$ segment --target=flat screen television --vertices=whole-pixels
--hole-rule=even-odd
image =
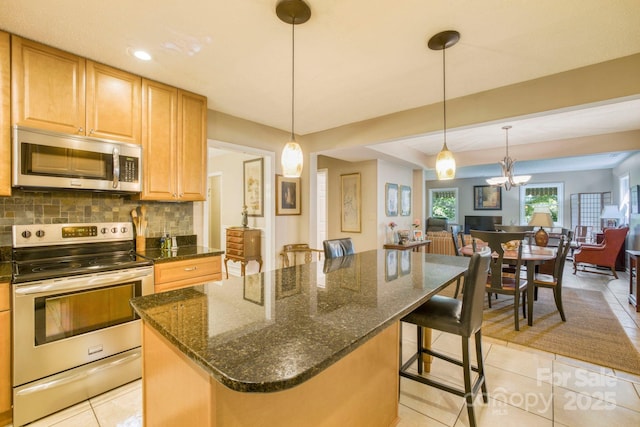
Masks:
[[[502,216],[465,216],[464,231],[465,234],[469,234],[472,229],[476,230],[489,231],[495,231],[495,224],[502,224]]]

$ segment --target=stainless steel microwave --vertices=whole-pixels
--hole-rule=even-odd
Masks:
[[[24,188],[48,188],[81,189],[132,193],[141,192],[142,146],[82,136],[63,134],[17,126],[13,127],[12,161],[12,186]]]

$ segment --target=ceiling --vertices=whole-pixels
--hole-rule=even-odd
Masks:
[[[447,99],[454,98],[509,85],[629,55],[640,53],[640,5],[637,0],[562,0],[513,1],[489,0],[434,1],[430,0],[306,0],[313,12],[310,21],[295,28],[295,133],[303,135],[442,101],[442,53],[426,48],[426,41],[437,32],[453,28],[461,33],[461,41],[447,51]],[[78,1],[74,0],[3,0],[0,10],[0,28],[10,32],[156,80],[206,95],[211,109],[287,131],[291,130],[291,26],[280,21],[275,14],[276,0],[182,0],[178,2],[151,0]],[[509,147],[568,138],[640,129],[640,97],[605,104],[583,106],[533,117],[515,117],[510,121],[447,131],[447,144],[452,151],[505,148],[503,125],[510,124]],[[393,158],[398,146],[434,156],[443,144],[441,132],[347,150],[335,150],[325,153],[344,159]],[[581,164],[590,161],[619,163],[628,153],[586,157]],[[141,48],[151,53],[153,60],[144,63],[132,57],[131,50]],[[517,170],[538,167],[535,163],[519,161]]]

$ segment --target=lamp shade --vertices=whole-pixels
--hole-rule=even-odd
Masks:
[[[445,143],[442,150],[439,153],[436,159],[436,170],[437,176],[439,180],[444,180],[453,179],[455,176],[456,167],[456,163],[452,152],[448,150]]]
[[[301,175],[303,167],[303,154],[300,145],[294,141],[287,142],[282,150],[281,161],[283,176],[289,178],[297,178]]]
[[[620,217],[620,212],[617,205],[605,205],[601,213],[601,218],[604,219],[619,219]]]
[[[529,225],[533,226],[548,227],[553,227],[553,221],[550,213],[546,212],[534,212],[532,217],[530,221],[529,220]]]

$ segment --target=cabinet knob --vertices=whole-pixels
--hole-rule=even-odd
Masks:
[[[84,132],[84,128],[83,127],[79,127],[78,129],[78,133],[82,133]]]
[[[90,129],[89,134],[90,135],[94,133],[94,129]]]

